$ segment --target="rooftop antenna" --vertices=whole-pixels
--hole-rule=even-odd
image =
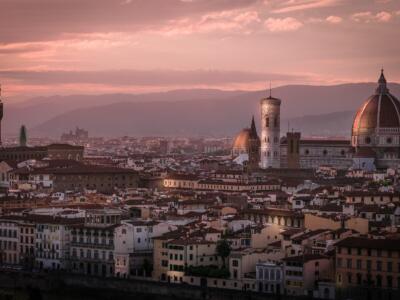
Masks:
[[[270,80],[270,84],[269,93],[270,91],[269,96],[271,99],[272,95],[272,91],[271,82]]]

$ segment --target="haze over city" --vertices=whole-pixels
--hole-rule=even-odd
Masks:
[[[388,300],[400,298],[400,0],[0,0],[0,300],[107,300],[111,299],[180,300],[306,300]]]

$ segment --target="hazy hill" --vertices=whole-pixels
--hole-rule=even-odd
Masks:
[[[208,99],[214,99],[216,100],[234,95],[240,95],[242,92],[231,92],[207,89],[199,90],[180,90],[168,92],[144,94],[116,94],[94,95],[80,95],[62,96],[38,97],[32,98],[23,102],[19,102],[15,104],[5,102],[5,108],[4,125],[3,130],[8,133],[18,132],[19,127],[24,124],[30,129],[54,117],[77,109],[111,104],[123,102],[149,102],[169,100],[181,101],[191,99],[195,96],[197,100]]]
[[[6,112],[5,122],[6,132],[16,131],[20,124],[27,124],[32,135],[44,135],[59,136],[62,132],[78,126],[88,129],[91,135],[121,136],[126,135],[212,135],[216,136],[233,134],[248,125],[253,114],[259,119],[259,99],[267,95],[267,91],[243,92],[239,91],[231,92],[212,90],[182,90],[163,93],[154,93],[142,95],[114,95],[51,97],[35,99],[9,108]],[[373,91],[376,83],[362,83],[331,86],[311,86],[291,85],[272,89],[273,96],[282,98],[282,131],[287,130],[287,123],[296,130],[302,130],[304,134],[345,135],[349,134],[352,119],[355,111]],[[394,95],[400,96],[400,84],[388,85]]]

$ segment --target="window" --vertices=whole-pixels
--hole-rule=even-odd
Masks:
[[[388,288],[392,288],[392,283],[393,279],[392,276],[387,276],[387,286]]]
[[[351,269],[352,267],[352,259],[347,259],[347,268]]]
[[[387,262],[387,272],[392,272],[393,268],[392,267],[392,262]]]
[[[377,261],[376,264],[377,264],[376,269],[377,267],[377,271],[382,271],[382,261]]]
[[[337,267],[340,267],[338,268],[342,267],[342,258],[338,258],[337,261]]]
[[[381,287],[382,285],[382,276],[381,275],[377,275],[376,278],[376,283],[377,287]]]
[[[357,284],[360,285],[361,285],[362,281],[362,275],[359,273],[358,272],[356,276],[357,278]]]
[[[352,273],[348,272],[350,273],[347,273],[347,280],[350,285],[352,281]]]
[[[367,260],[367,270],[370,271],[371,269],[371,260]]]
[[[357,269],[359,269],[359,271],[362,267],[362,262],[359,258],[356,262],[357,267],[356,265]]]
[[[281,274],[280,270],[276,270],[276,280],[281,280]]]
[[[370,144],[371,142],[371,138],[370,137],[366,137],[365,140],[365,141],[366,144]]]

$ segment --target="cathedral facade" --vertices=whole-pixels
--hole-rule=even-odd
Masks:
[[[260,105],[261,117],[260,161],[259,167],[263,169],[269,168],[308,169],[314,169],[324,165],[328,165],[340,169],[347,169],[351,167],[356,169],[373,170],[381,168],[396,167],[400,166],[400,101],[390,93],[382,70],[376,90],[363,104],[358,110],[355,116],[351,130],[351,140],[323,138],[315,139],[303,138],[300,132],[289,132],[281,138],[280,127],[280,108],[281,100],[271,97],[261,99]],[[242,154],[246,153],[243,147]]]

